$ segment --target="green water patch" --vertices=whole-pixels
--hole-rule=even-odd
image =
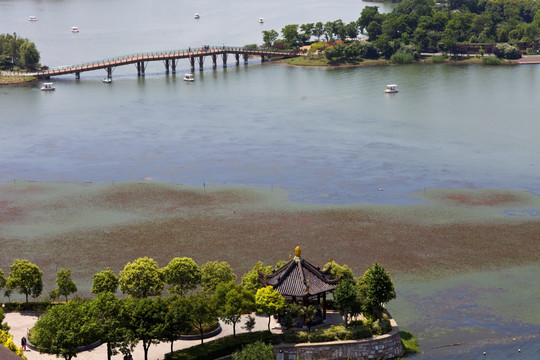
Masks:
[[[538,273],[540,273],[540,262],[528,265],[519,266],[491,271],[473,272],[430,281],[412,281],[402,278],[394,283],[399,296],[389,304],[389,309],[400,325],[409,329],[416,335],[423,350],[451,346],[460,346],[490,339],[509,338],[531,334],[540,331],[540,306],[538,288]]]

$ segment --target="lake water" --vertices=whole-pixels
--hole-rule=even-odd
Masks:
[[[135,65],[115,69],[112,84],[103,84],[104,71],[82,73],[80,81],[70,76],[55,78],[56,92],[39,92],[39,84],[0,88],[0,182],[21,179],[41,181],[108,182],[150,180],[197,185],[227,184],[285,188],[294,201],[328,204],[383,203],[400,204],[416,201],[409,195],[425,188],[501,188],[538,192],[540,151],[539,122],[540,67],[534,65],[489,67],[477,66],[417,65],[335,69],[291,67],[250,59],[250,65],[235,67],[231,56],[228,68],[211,71],[209,59],[203,72],[196,71],[195,84],[182,82],[182,73],[190,69],[186,59],[179,62],[177,75],[165,75],[163,63],[149,63],[145,77],[137,78]],[[35,42],[42,56],[42,63],[51,66],[79,63],[140,52],[197,47],[203,44],[237,46],[262,42],[261,30],[280,29],[286,24],[336,20],[355,21],[366,3],[349,0],[335,2],[313,1],[255,3],[242,0],[225,4],[212,0],[202,3],[187,0],[127,1],[0,0],[0,33],[16,33]],[[419,335],[425,353],[420,358],[467,359],[482,358],[481,351],[499,355],[498,359],[538,359],[538,338],[530,335],[539,332],[537,315],[530,325],[520,318],[500,319],[488,303],[475,312],[466,307],[483,305],[478,298],[485,280],[498,274],[456,279],[451,283],[399,284],[399,299],[391,307],[399,322]],[[467,343],[471,329],[476,329],[475,342],[467,346],[447,347],[449,339],[440,340],[445,330],[452,334],[452,342]],[[506,305],[520,303],[515,297],[493,297],[488,298]],[[400,90],[399,94],[383,94],[384,86],[396,82]],[[524,285],[514,287],[512,294],[539,284],[531,277]],[[537,270],[535,266],[515,271],[527,275]],[[522,353],[516,353],[513,341],[521,341]],[[534,300],[525,310],[538,314]],[[500,339],[491,343],[481,343],[480,337]],[[448,293],[451,289],[462,292],[465,299]],[[80,27],[78,35],[70,32],[71,25]],[[38,22],[26,21],[29,15],[37,16]],[[201,19],[193,20],[194,12],[201,13]],[[463,300],[463,308],[453,306]],[[256,19],[265,17],[262,26]],[[537,292],[529,297],[538,300]]]

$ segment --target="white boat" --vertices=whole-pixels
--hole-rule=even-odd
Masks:
[[[112,82],[112,78],[108,77],[106,78],[105,78],[101,81],[105,83],[110,83]]]
[[[37,17],[35,16],[29,16],[28,19],[28,21],[37,21]]]
[[[41,86],[41,91],[51,91],[55,90],[54,83],[50,82],[46,83],[43,83],[42,88]]]
[[[194,19],[199,19],[200,17],[199,13],[195,13],[194,15]]]
[[[264,20],[261,16],[258,20],[260,24],[261,22],[261,24],[264,23]]]
[[[395,84],[390,84],[389,86],[388,84],[385,90],[385,93],[397,93],[398,91],[397,85]]]
[[[71,29],[72,34],[73,33],[77,33],[79,32],[79,28],[77,26],[73,26]]]
[[[193,82],[195,81],[194,76],[192,73],[186,73],[185,75],[184,73],[184,77],[183,80],[189,82]]]

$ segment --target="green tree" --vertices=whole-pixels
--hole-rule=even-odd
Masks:
[[[259,271],[266,274],[272,274],[272,266],[265,266],[263,262],[258,261],[250,271],[243,275],[241,285],[246,289],[250,291],[255,294],[258,289],[263,287],[263,284],[259,280]]]
[[[372,22],[374,21],[379,23],[380,24],[382,23],[383,17],[378,11],[378,6],[365,6],[362,11],[360,17],[357,21],[357,24],[359,28],[362,33],[366,30],[368,25]]]
[[[258,313],[266,313],[268,317],[268,329],[270,332],[270,327],[271,317],[280,313],[284,309],[285,305],[285,300],[281,294],[271,286],[267,286],[258,290],[255,296],[255,301],[256,309]]]
[[[132,263],[128,263],[120,273],[120,288],[122,292],[136,298],[143,298],[160,295],[163,289],[164,284],[162,278],[162,273],[158,266],[157,262],[150,258],[144,257],[136,260]]]
[[[7,280],[6,280],[4,272],[0,269],[0,291],[5,285],[6,287],[6,284]]]
[[[325,264],[323,268],[325,270],[327,270],[330,266],[330,274],[332,279],[337,279],[335,278],[341,277],[342,280],[353,280],[354,282],[354,275],[351,269],[346,265],[340,265],[336,262],[334,260],[330,259],[331,261]]]
[[[203,336],[205,327],[209,326],[215,323],[217,319],[217,315],[215,305],[212,300],[209,294],[205,292],[193,294],[188,298],[189,302],[190,311],[191,317],[191,322],[194,327],[199,330],[200,336],[201,344],[203,344]]]
[[[38,266],[26,260],[16,259],[10,267],[9,275],[7,281],[7,285],[9,289],[18,289],[20,294],[24,294],[26,298],[26,306],[28,306],[28,295],[35,298],[42,294],[43,286],[42,277],[43,273]]]
[[[102,342],[106,343],[107,347],[107,359],[110,360],[112,356],[118,354],[118,350],[124,343],[126,332],[125,326],[127,322],[125,318],[125,314],[122,310],[123,303],[111,292],[104,291],[100,291],[97,296],[88,303],[88,311],[87,315],[90,321],[94,323],[99,333],[99,337]]]
[[[232,360],[273,360],[275,357],[272,345],[270,344],[266,344],[263,342],[258,341],[247,345],[241,350],[236,352],[232,354]]]
[[[9,328],[8,324],[3,322],[5,318],[4,312],[2,308],[0,308],[0,330],[9,331],[10,327]]]
[[[314,24],[314,26],[311,31],[311,34],[316,37],[318,41],[320,41],[320,37],[324,34],[324,25],[322,22],[318,22]]]
[[[213,295],[213,301],[216,307],[218,317],[227,324],[233,324],[233,336],[236,336],[236,325],[241,319],[242,314],[253,309],[254,307],[254,294],[241,285],[237,285],[233,282],[221,283],[217,286],[215,293]]]
[[[266,47],[269,48],[271,47],[274,42],[278,37],[279,36],[278,32],[272,29],[267,31],[265,30],[262,31],[263,35],[263,42],[264,42]]]
[[[171,260],[167,266],[163,270],[164,279],[167,284],[171,286],[168,290],[170,294],[177,294],[185,298],[186,291],[194,289],[201,280],[201,270],[194,260],[188,257],[178,258],[178,257]]]
[[[298,25],[296,24],[290,24],[292,25],[287,25],[281,30],[283,37],[284,41],[290,45],[288,46],[295,46],[299,44],[299,40]]]
[[[34,42],[26,41],[20,46],[19,51],[20,57],[19,61],[19,65],[24,68],[29,69],[35,69],[40,59],[40,54],[36,48]]]
[[[162,339],[171,342],[171,354],[173,351],[173,344],[180,336],[182,334],[189,332],[192,328],[189,300],[185,298],[177,296],[173,296],[166,299],[167,308],[163,318],[164,318],[164,324],[162,336]]]
[[[33,343],[38,346],[40,352],[45,352],[61,356],[66,360],[70,360],[77,355],[77,347],[91,343],[97,339],[98,330],[92,324],[88,322],[86,317],[87,309],[85,305],[77,301],[71,300],[68,303],[51,307],[43,316],[42,314],[34,326],[34,333],[32,339]]]
[[[71,270],[67,269],[61,269],[57,274],[56,285],[57,283],[56,293],[60,296],[64,296],[67,303],[68,299],[68,295],[77,292],[77,287],[75,283],[71,278]]]
[[[119,279],[109,267],[107,269],[93,275],[93,282],[91,290],[92,293],[99,294],[103,292],[109,292],[114,293],[117,291],[119,284]]]
[[[376,318],[381,319],[385,304],[391,300],[396,298],[396,295],[391,277],[382,266],[376,263],[365,272],[358,285],[361,299],[368,312]]]
[[[361,312],[361,304],[358,295],[358,289],[354,280],[348,279],[343,279],[339,284],[334,291],[334,296],[337,308],[343,316],[345,321],[345,327],[348,328],[349,317],[353,317]]]
[[[129,323],[128,328],[135,338],[142,342],[144,353],[144,359],[148,360],[148,352],[150,345],[159,343],[159,339],[162,337],[165,325],[163,321],[166,307],[165,300],[160,297],[156,298],[132,298],[126,299],[126,309],[129,315]]]
[[[210,261],[202,265],[201,270],[201,286],[205,292],[213,293],[219,283],[225,283],[236,280],[236,276],[228,263],[224,261],[220,262],[214,261]]]

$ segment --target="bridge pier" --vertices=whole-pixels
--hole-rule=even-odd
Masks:
[[[171,63],[172,71],[173,75],[174,74],[176,73],[176,69],[177,61],[179,60],[173,59]]]
[[[80,79],[80,72],[75,72],[75,77],[76,79]]]
[[[195,68],[195,58],[190,55],[189,59],[190,61],[190,68],[192,73],[194,72]]]
[[[217,68],[217,56],[216,54],[212,54],[212,66],[214,70]]]
[[[112,79],[112,66],[111,68],[110,66],[106,68],[107,76],[108,79]]]
[[[223,67],[226,68],[227,66],[227,55],[228,55],[226,52],[222,54],[222,59]]]
[[[244,64],[247,65],[248,63],[248,54],[245,54],[244,52],[243,56],[244,60]]]
[[[199,71],[203,71],[204,58],[201,54],[199,57]]]
[[[265,58],[264,55],[261,55],[261,63],[264,63],[265,62]]]
[[[239,66],[239,59],[240,57],[238,53],[235,54],[236,66]]]
[[[165,61],[165,71],[167,75],[169,72],[169,61],[167,58]]]
[[[139,61],[136,63],[137,69],[137,76],[145,76],[145,66],[144,61]]]

